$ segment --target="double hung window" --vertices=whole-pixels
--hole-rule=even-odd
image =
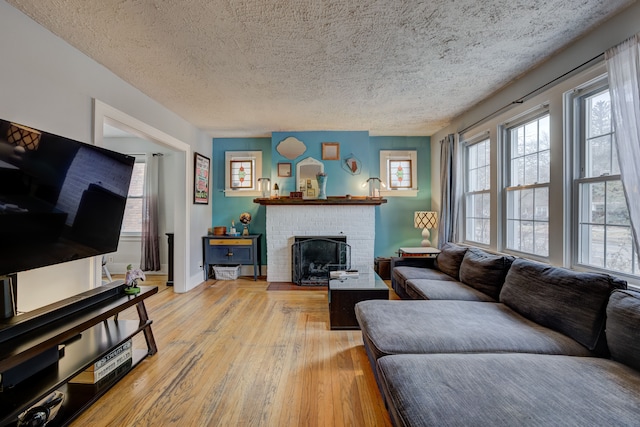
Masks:
[[[465,170],[466,174],[465,185],[465,241],[488,245],[490,242],[491,198],[490,191],[491,186],[490,175],[491,162],[490,159],[490,140],[487,138],[482,138],[476,142],[473,141],[465,143]]]
[[[122,233],[130,235],[138,235],[142,233],[142,210],[145,184],[146,166],[144,156],[136,156],[128,193],[125,209],[122,227],[121,229]]]
[[[608,87],[602,83],[580,90],[574,100],[575,117],[574,138],[579,166],[576,170],[575,188],[578,200],[574,217],[577,217],[577,263],[586,266],[630,274],[638,274],[637,256],[633,241],[628,210],[621,180],[616,148],[616,135],[612,124],[611,103]]]
[[[549,191],[550,169],[550,116],[547,112],[538,116],[508,126],[505,131],[506,150],[509,170],[506,178],[507,184],[505,188],[506,196],[506,240],[505,245],[507,249],[547,258],[549,254]]]

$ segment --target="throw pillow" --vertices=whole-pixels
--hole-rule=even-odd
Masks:
[[[439,270],[458,280],[459,278],[459,269],[465,254],[468,248],[459,246],[452,243],[445,243],[442,248],[436,259],[436,265]]]
[[[530,320],[568,336],[575,340],[590,350],[596,350],[600,338],[604,330],[606,306],[612,290],[626,288],[626,282],[605,274],[580,272],[519,258],[512,263],[499,297],[500,301]]]
[[[606,334],[608,344],[611,355],[613,359],[640,371],[640,327],[640,293],[636,291],[628,290],[616,291],[612,293],[607,307]]]
[[[512,263],[515,258],[511,256],[503,256],[491,254],[479,249],[473,248],[469,248],[465,254],[459,270],[460,281],[469,286],[477,290],[486,294],[496,300],[499,298],[500,291],[504,282],[507,273]]]

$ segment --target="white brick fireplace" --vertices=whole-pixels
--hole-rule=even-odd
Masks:
[[[374,260],[375,220],[375,206],[371,205],[266,205],[267,270],[267,281],[274,282],[291,282],[292,278],[291,272],[292,268],[291,248],[295,236],[335,236],[343,234],[347,236],[347,242],[351,247],[351,265],[356,268],[360,266],[373,266]]]

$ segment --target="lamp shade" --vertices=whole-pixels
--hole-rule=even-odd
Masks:
[[[37,150],[40,142],[41,133],[38,131],[19,124],[11,123],[7,135],[7,142],[14,145],[23,147],[26,151],[33,151]]]
[[[424,229],[431,229],[436,228],[437,222],[437,213],[428,211],[415,211],[414,214],[414,227]]]

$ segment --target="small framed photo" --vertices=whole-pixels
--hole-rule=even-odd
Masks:
[[[326,142],[328,143],[322,143],[322,160],[340,160],[340,143]]]
[[[292,164],[290,163],[278,163],[277,166],[277,171],[278,177],[291,177],[292,169]]]
[[[194,204],[209,204],[209,185],[210,163],[210,159],[198,153],[195,153],[194,166]]]

